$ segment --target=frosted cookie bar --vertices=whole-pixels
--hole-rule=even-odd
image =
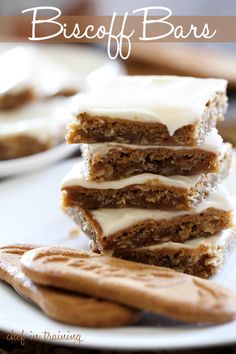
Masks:
[[[68,143],[92,143],[113,142],[129,144],[152,145],[178,145],[193,146],[198,145],[205,140],[206,136],[215,125],[217,121],[222,119],[227,106],[226,87],[227,81],[218,79],[203,79],[188,77],[166,76],[121,76],[114,79],[105,85],[85,95],[80,96],[77,110],[73,121],[69,126],[67,138]]]
[[[78,84],[76,85],[73,76],[64,65],[61,65],[52,60],[50,56],[44,55],[42,51],[29,46],[18,45],[16,46],[11,46],[4,44],[0,44],[0,75],[1,79],[0,88],[0,110],[11,110],[23,106],[27,103],[37,100],[57,96],[68,96],[73,95],[78,92]]]
[[[64,138],[67,124],[70,118],[70,113],[74,103],[74,98],[55,97],[44,102],[38,101],[21,107],[16,110],[0,111],[0,160],[7,160],[31,155],[48,149],[60,143],[64,142]]]
[[[223,143],[223,140],[214,127],[203,143],[196,148],[179,146],[151,146],[131,145],[114,143],[86,144],[82,144],[83,157],[85,158],[87,166],[87,179],[94,181],[102,181],[119,179],[143,173],[152,173],[166,176],[175,175],[193,175],[201,173],[220,172],[222,162],[228,159],[232,152],[232,146],[228,143]]]
[[[236,230],[232,228],[226,229],[213,236],[210,236],[206,238],[201,237],[196,239],[188,240],[183,243],[169,241],[158,245],[147,246],[133,249],[122,248],[114,250],[113,255],[115,257],[121,258],[138,262],[144,263],[172,268],[178,271],[201,277],[206,278],[218,272],[222,267],[225,259],[231,248],[235,245],[236,237]]]
[[[88,210],[82,208],[78,206],[68,206],[63,201],[62,205],[65,211],[83,230],[89,237],[95,241],[100,251],[105,249],[126,248],[134,248],[144,246],[157,244],[169,241],[179,242],[183,242],[191,238],[208,236],[213,235],[232,225],[232,206],[230,202],[228,193],[224,186],[219,185],[215,191],[211,192],[207,198],[192,211],[168,211],[128,208],[118,209],[110,209]]]
[[[73,98],[68,96],[75,94],[78,90],[79,83],[75,81],[74,75],[59,60],[55,62],[55,56],[52,57],[48,51],[40,50],[34,48],[29,45],[12,45],[0,43],[0,154],[0,160],[5,160],[18,158],[28,156],[48,149],[64,141],[64,137],[66,132],[66,126],[69,121],[71,112],[75,108],[71,104]]]
[[[112,208],[119,208],[130,207],[147,208],[171,210],[189,210],[197,206],[217,184],[220,180],[228,174],[231,159],[230,158],[221,165],[221,173],[214,173],[202,174],[194,176],[181,176],[177,175],[169,177],[149,173],[145,173],[113,181],[98,182],[88,181],[86,177],[85,165],[82,161],[74,166],[65,177],[61,185],[64,206],[80,206],[87,209]]]
[[[27,51],[20,46],[11,48],[0,45],[1,52],[0,59],[0,75],[1,79],[0,88],[0,110],[8,110],[16,108],[21,106],[36,99],[37,94],[34,86],[30,80],[27,80],[30,68],[30,61],[31,57],[29,56]]]

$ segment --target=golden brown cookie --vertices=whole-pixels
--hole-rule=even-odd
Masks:
[[[61,290],[34,284],[21,270],[20,257],[27,251],[31,250],[36,247],[32,245],[13,245],[0,248],[0,278],[14,287],[16,291],[39,306],[43,312],[54,319],[68,324],[89,327],[112,327],[128,325],[136,321],[140,312],[121,305],[104,300],[100,300],[93,297],[89,297]]]
[[[25,253],[21,260],[24,271],[34,281],[41,284],[54,286],[114,301],[177,319],[195,323],[221,323],[229,321],[236,317],[236,297],[232,292],[219,285],[186,274],[182,274],[170,269],[140,264],[115,258],[102,256],[91,252],[49,247],[43,247]]]

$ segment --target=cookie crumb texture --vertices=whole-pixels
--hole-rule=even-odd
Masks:
[[[235,245],[236,239],[236,233],[234,229],[231,229],[231,234],[224,246],[212,247],[211,246],[206,237],[205,243],[200,241],[198,246],[190,248],[184,246],[186,244],[178,244],[176,248],[174,243],[167,244],[162,244],[162,247],[146,247],[134,249],[128,249],[126,248],[113,250],[113,256],[131,261],[171,268],[177,271],[204,278],[208,278],[220,271],[228,254]]]
[[[160,147],[152,148],[140,149],[129,148],[128,146],[124,146],[111,147],[106,154],[102,154],[90,152],[87,157],[87,176],[89,180],[99,182],[120,179],[143,173],[150,173],[167,176],[176,175],[182,175],[189,176],[204,173],[215,173],[220,172],[222,163],[223,164],[231,158],[232,150],[231,144],[227,144],[228,146],[225,153],[221,157],[217,154],[213,152],[199,149],[180,149],[176,150],[169,148]]]

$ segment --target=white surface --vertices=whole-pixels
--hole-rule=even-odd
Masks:
[[[134,121],[151,122],[159,122],[166,125],[170,135],[172,136],[176,130],[185,125],[193,124],[201,119],[207,103],[213,99],[216,93],[220,92],[225,93],[227,81],[220,79],[202,79],[189,77],[167,76],[121,76],[112,80],[101,88],[93,91],[86,95],[82,95],[79,103],[77,113],[87,113],[93,116],[103,116],[116,119],[126,119]]]
[[[64,325],[51,320],[45,316],[35,307],[19,297],[13,290],[4,284],[0,282],[0,329],[9,332],[13,330],[20,333],[24,330],[24,335],[40,334],[46,330],[54,334],[63,333],[80,333],[82,337],[81,345],[93,347],[128,349],[164,349],[218,345],[236,342],[236,321],[224,325],[214,326],[196,326],[183,324],[155,316],[146,316],[139,325],[135,326],[116,329],[100,330],[81,328]],[[0,219],[1,233],[0,244],[3,245],[15,242],[29,242],[37,244],[57,244],[83,248],[86,244],[85,238],[68,238],[69,231],[74,228],[74,224],[63,214],[59,207],[60,190],[59,192],[60,181],[75,161],[68,160],[37,173],[11,179],[0,184]],[[220,274],[215,277],[216,281],[236,290],[236,251],[234,251]],[[226,183],[236,207],[236,168]],[[69,346],[74,344],[68,341]]]

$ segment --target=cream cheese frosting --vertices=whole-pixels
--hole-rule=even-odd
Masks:
[[[133,145],[129,144],[111,143],[107,143],[85,144],[81,144],[81,148],[84,156],[86,158],[91,154],[105,155],[112,149],[118,149],[127,148],[135,150],[143,150],[152,148],[157,149],[163,148],[173,150],[203,150],[215,153],[216,155],[224,153],[227,145],[223,143],[223,139],[218,133],[217,129],[213,128],[210,133],[206,137],[206,138],[198,147],[178,146],[167,146],[145,145]]]
[[[193,124],[200,121],[206,107],[206,104],[214,98],[217,93],[225,93],[227,84],[227,81],[222,79],[204,79],[189,77],[165,76],[120,76],[110,81],[105,85],[85,95],[80,95],[79,105],[75,115],[86,112],[88,114],[94,116],[105,116],[114,119],[126,119],[134,121],[151,122],[158,122],[166,125],[170,135],[172,136],[176,130],[186,125]]]
[[[16,94],[30,87],[40,96],[48,96],[53,95],[64,88],[70,87],[74,87],[75,81],[72,74],[65,66],[54,62],[48,57],[40,51],[30,46],[23,46],[19,45],[3,52],[0,56],[0,75],[1,79],[0,84],[0,95],[4,95],[5,93]]]
[[[163,220],[167,220],[181,216],[186,215],[193,215],[204,211],[209,208],[213,208],[223,210],[231,210],[232,206],[229,195],[225,187],[220,184],[214,191],[210,193],[208,197],[203,200],[194,210],[190,211],[174,211],[154,210],[148,209],[126,208],[119,209],[105,208],[90,211],[91,215],[98,223],[102,229],[104,235],[108,236],[113,234],[119,231],[146,220],[153,220],[158,221]]]
[[[158,184],[168,186],[174,186],[179,188],[188,189],[195,186],[201,179],[203,175],[185,176],[179,175],[175,175],[170,177],[149,173],[145,173],[121,179],[117,180],[108,181],[100,182],[90,181],[86,179],[86,164],[82,161],[73,166],[73,167],[66,175],[63,180],[61,184],[61,189],[73,186],[80,186],[85,188],[104,189],[120,189],[130,185],[139,184],[143,184],[147,183],[152,184]]]

